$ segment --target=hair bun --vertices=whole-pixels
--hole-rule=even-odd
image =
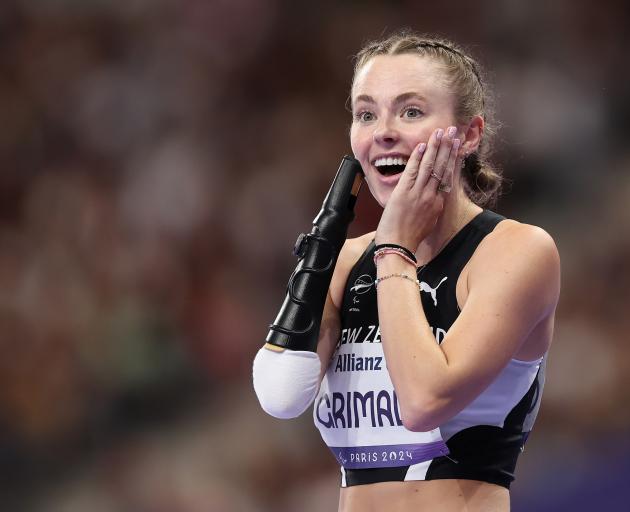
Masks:
[[[479,155],[475,152],[466,157],[463,170],[466,178],[464,182],[467,193],[475,203],[483,206],[487,205],[494,206],[498,195],[500,191],[503,179],[501,175],[479,158]]]

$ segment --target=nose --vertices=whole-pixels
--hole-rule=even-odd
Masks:
[[[398,141],[399,139],[399,134],[393,125],[391,120],[387,118],[379,120],[378,124],[375,128],[373,134],[374,141],[381,144],[390,145]]]

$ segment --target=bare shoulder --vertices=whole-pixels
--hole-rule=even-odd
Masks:
[[[480,253],[485,256],[506,254],[513,257],[515,252],[526,258],[531,257],[545,257],[559,260],[559,254],[555,242],[550,234],[540,227],[515,221],[516,220],[507,219],[498,224],[496,228],[484,238],[479,247]]]
[[[501,275],[520,280],[533,286],[538,285],[541,289],[546,289],[551,298],[559,294],[560,268],[560,256],[555,242],[551,235],[539,227],[508,219],[498,224],[495,229],[483,239],[470,261],[470,272],[469,279],[474,280],[475,276],[487,276],[492,275],[495,280]]]
[[[339,260],[347,260],[352,261],[353,266],[366,249],[369,244],[373,239],[376,231],[372,231],[361,236],[347,239],[340,253]]]
[[[350,238],[346,240],[340,252],[330,286],[330,290],[333,301],[336,307],[340,309],[343,296],[343,290],[351,270],[364,252],[374,237],[375,232],[373,231],[355,238]]]

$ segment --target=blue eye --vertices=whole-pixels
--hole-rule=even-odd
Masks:
[[[373,121],[374,117],[373,113],[368,111],[362,111],[360,112],[359,112],[354,116],[357,121],[366,122]]]
[[[423,113],[419,108],[415,107],[409,107],[405,108],[403,113],[405,117],[410,118],[416,118],[420,117],[424,114]]]

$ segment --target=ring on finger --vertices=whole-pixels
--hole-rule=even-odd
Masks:
[[[430,177],[435,179],[439,182],[441,182],[442,177],[436,174],[435,172],[431,172],[430,175]]]
[[[445,183],[440,183],[437,190],[441,192],[448,193],[450,193],[452,189],[453,188],[449,185]]]

